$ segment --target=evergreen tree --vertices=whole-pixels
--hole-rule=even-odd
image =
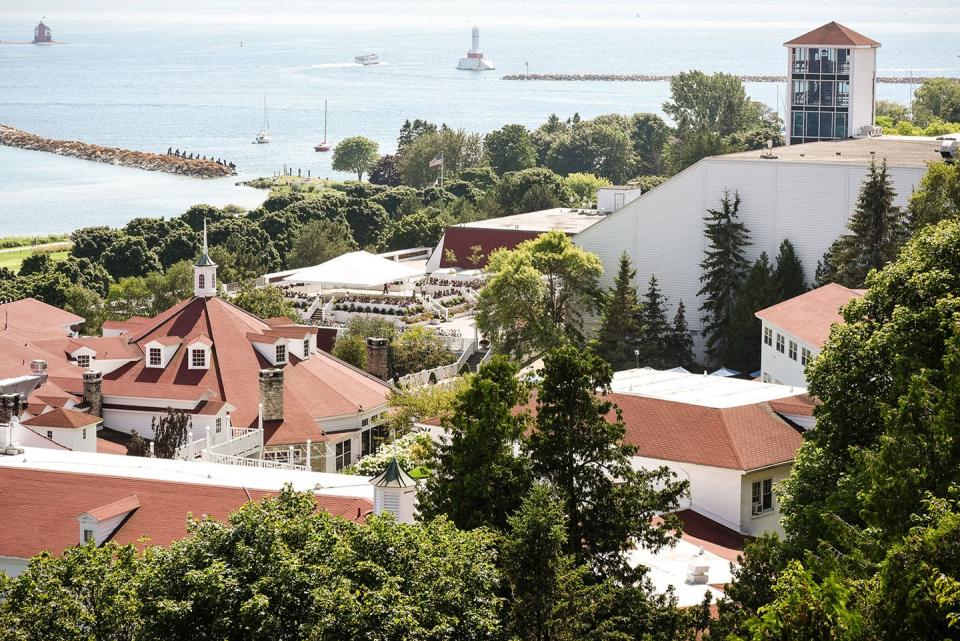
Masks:
[[[690,334],[685,314],[685,306],[682,300],[678,304],[668,340],[668,357],[667,362],[669,367],[682,367],[689,370],[696,368],[693,339]]]
[[[701,263],[702,273],[700,280],[703,285],[697,295],[705,297],[700,309],[705,314],[703,334],[707,339],[707,350],[709,358],[718,364],[729,351],[730,345],[736,339],[731,327],[736,295],[749,267],[749,263],[744,255],[744,248],[749,245],[749,231],[737,216],[741,200],[739,194],[725,191],[719,209],[708,210],[705,232],[709,245],[704,259]]]
[[[869,172],[861,188],[856,209],[848,224],[849,233],[842,236],[833,244],[824,257],[824,266],[818,275],[818,282],[837,282],[847,287],[855,288],[864,286],[869,271],[879,269],[896,258],[897,252],[908,234],[903,211],[892,203],[897,195],[890,181],[885,159],[879,169],[873,160],[870,165]]]
[[[680,522],[673,512],[689,486],[686,481],[677,481],[667,468],[634,470],[630,462],[637,449],[624,443],[625,427],[619,411],[604,395],[610,389],[612,370],[598,357],[568,345],[546,353],[537,403],[536,428],[531,435],[529,445],[534,475],[551,484],[562,504],[568,527],[564,550],[580,563],[588,564],[600,575],[635,578],[623,555],[634,542],[655,550],[675,540]],[[665,519],[657,524],[651,521],[656,514]]]
[[[640,352],[639,359],[641,364],[658,369],[665,367],[669,361],[667,350],[667,344],[670,332],[666,309],[666,299],[661,292],[655,275],[651,275],[641,309],[640,319],[641,323],[641,331]]]
[[[508,515],[518,508],[530,485],[528,457],[516,454],[515,445],[522,440],[526,424],[526,415],[515,416],[512,409],[528,401],[528,388],[517,378],[518,366],[504,356],[497,356],[483,366],[464,391],[456,399],[452,415],[446,425],[450,432],[449,442],[439,445],[431,466],[435,472],[428,479],[418,498],[419,517],[425,521],[445,513],[460,529],[471,529],[483,526],[505,529]]]
[[[767,255],[764,251],[751,268],[737,293],[731,325],[731,340],[726,342],[726,349],[723,354],[723,364],[744,372],[751,372],[758,368],[760,363],[761,335],[761,321],[754,316],[756,312],[777,302],[776,286]]]
[[[793,245],[788,238],[781,243],[776,260],[776,265],[773,271],[773,276],[776,302],[789,299],[808,291],[803,267]]]
[[[598,355],[609,363],[615,371],[632,367],[635,361],[633,350],[638,347],[640,340],[640,308],[634,283],[636,272],[631,266],[631,262],[627,253],[623,252],[620,258],[618,271],[613,285],[602,298],[600,322],[593,348]]]

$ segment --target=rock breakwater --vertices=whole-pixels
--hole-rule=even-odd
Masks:
[[[182,158],[177,156],[134,151],[79,142],[50,139],[5,125],[0,124],[0,145],[45,152],[97,162],[140,169],[150,171],[161,171],[167,173],[204,178],[214,178],[235,175],[236,171],[233,167],[211,160]]]
[[[535,74],[511,74],[503,76],[503,80],[560,81],[610,81],[633,82],[658,82],[669,81],[675,76],[671,75],[643,74],[613,74],[591,73],[539,73]],[[875,78],[878,83],[901,84],[919,83],[932,78],[920,77],[905,77],[887,76]],[[737,75],[736,77],[745,82],[786,82],[786,76],[768,75]],[[959,83],[960,79],[954,79]]]

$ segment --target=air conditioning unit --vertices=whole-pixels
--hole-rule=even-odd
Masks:
[[[944,138],[942,140],[939,152],[944,161],[948,163],[955,163],[960,155],[960,141],[955,138]]]
[[[753,504],[752,507],[752,514],[756,516],[762,514],[763,510],[762,505],[758,504]]]
[[[873,125],[865,125],[860,128],[859,137],[877,137],[882,135],[883,131],[881,127]]]

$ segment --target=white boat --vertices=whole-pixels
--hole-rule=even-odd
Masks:
[[[325,98],[324,105],[324,132],[323,141],[315,146],[315,152],[326,152],[330,151],[330,146],[327,142],[327,101]]]
[[[375,53],[367,53],[355,57],[355,63],[360,65],[367,66],[376,65],[380,63],[379,56]]]
[[[255,144],[266,144],[271,142],[270,132],[266,96],[264,96],[264,121],[263,128],[257,135],[255,139]]]
[[[479,28],[475,25],[472,30],[472,46],[470,51],[468,51],[466,57],[460,59],[456,68],[460,70],[483,71],[496,69],[494,63],[490,58],[485,58],[479,47]]]

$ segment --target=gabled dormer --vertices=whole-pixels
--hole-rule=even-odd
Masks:
[[[202,253],[198,259],[194,266],[194,295],[198,297],[211,297],[216,295],[217,291],[217,265],[209,256],[208,251],[206,222],[204,219],[203,242],[203,246]]]
[[[145,356],[145,367],[150,368],[165,368],[169,363],[182,343],[182,338],[175,336],[169,336],[151,340],[144,344],[143,348]]]
[[[256,334],[252,333],[247,336],[256,351],[274,366],[278,366],[288,364],[290,355],[288,345],[289,339],[281,336],[275,336],[264,334]]]
[[[85,370],[89,369],[96,357],[96,351],[88,346],[81,345],[69,353],[70,358],[80,367]]]
[[[116,531],[130,514],[141,506],[137,494],[126,497],[90,510],[76,517],[80,525],[79,544],[91,542],[99,546],[112,537]]]
[[[209,369],[211,363],[213,342],[210,338],[202,334],[198,334],[189,338],[185,341],[188,359],[188,369],[195,370]]]

